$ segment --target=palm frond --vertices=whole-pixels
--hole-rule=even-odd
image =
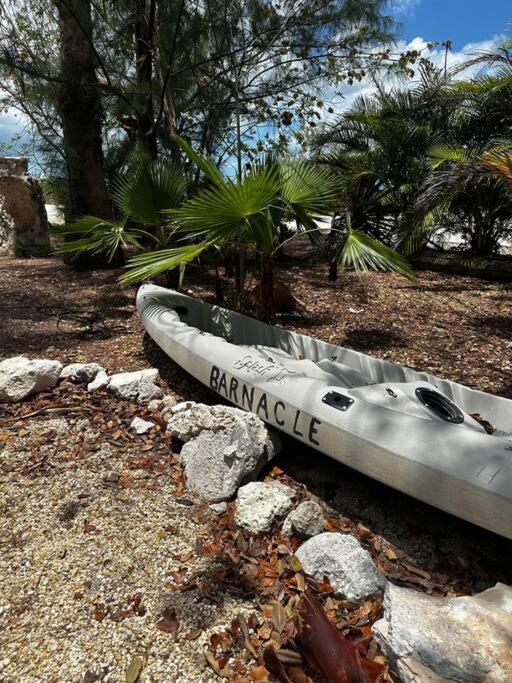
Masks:
[[[469,161],[471,154],[462,146],[446,144],[439,144],[430,148],[429,152],[428,152],[431,168],[436,169],[443,164],[449,162],[453,162],[459,164],[465,164]]]
[[[400,227],[398,236],[399,240],[397,249],[399,253],[409,256],[419,251],[425,244],[428,237],[434,233],[440,224],[449,207],[449,201],[430,210],[422,213],[413,207],[406,215]]]
[[[63,226],[55,231],[57,235],[63,239],[62,243],[57,246],[56,252],[62,254],[78,255],[86,252],[106,254],[108,259],[112,261],[120,248],[129,244],[140,247],[139,237],[143,236],[143,231],[132,231],[128,230],[124,221],[108,221],[92,216],[84,216],[75,222]]]
[[[114,182],[112,195],[116,204],[127,216],[140,223],[148,225],[160,226],[163,221],[162,210],[175,208],[183,202],[186,196],[188,182],[182,168],[176,164],[164,160],[150,161],[144,160]]]
[[[126,267],[129,269],[120,279],[121,283],[126,286],[151,278],[175,268],[179,266],[181,273],[186,263],[190,262],[199,256],[210,244],[206,242],[198,245],[186,245],[179,247],[140,254],[130,259]]]
[[[386,246],[377,240],[362,232],[349,228],[344,236],[342,241],[339,262],[342,269],[348,266],[352,267],[358,272],[363,272],[375,270],[390,271],[396,272],[411,280],[415,280],[413,272],[406,260],[393,249]]]
[[[179,208],[167,213],[178,225],[179,230],[190,234],[193,239],[207,240],[212,242],[232,239],[236,235],[239,239],[244,240],[244,229],[255,223],[257,217],[264,216],[269,208],[278,198],[279,188],[278,176],[273,166],[259,169],[248,175],[238,182],[228,180],[222,185],[201,192]]]
[[[499,149],[491,150],[484,154],[481,161],[483,167],[498,175],[503,177],[512,183],[512,147],[509,149]]]
[[[335,178],[330,172],[317,166],[301,162],[296,163],[284,163],[279,166],[280,180],[282,188],[282,196],[286,204],[291,207],[294,212],[306,212],[311,214],[328,213],[330,208],[333,209],[336,202],[339,198],[340,191]]]
[[[225,183],[224,177],[213,160],[206,157],[195,150],[192,147],[188,142],[176,134],[173,138],[191,161],[198,166],[208,180],[217,187],[222,187]]]

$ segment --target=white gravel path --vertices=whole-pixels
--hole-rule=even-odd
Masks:
[[[203,652],[212,633],[224,629],[238,613],[251,614],[255,605],[222,594],[222,607],[203,595],[199,588],[180,592],[171,574],[186,569],[187,576],[207,577],[212,570],[210,558],[195,556],[196,541],[208,539],[208,526],[193,506],[179,505],[170,485],[160,484],[158,474],[124,466],[130,463],[114,458],[110,444],[104,445],[87,420],[56,419],[27,421],[19,437],[1,442],[0,504],[0,680],[4,683],[126,681],[126,670],[137,656],[144,662],[138,681],[206,682],[219,680],[205,662]],[[49,476],[25,476],[17,471],[35,447],[39,457],[46,453],[54,466]],[[155,625],[166,611],[173,611],[180,626],[176,635],[159,631]],[[94,441],[96,450],[88,455],[83,467],[75,458],[66,460],[69,450]],[[126,488],[104,484],[113,475],[130,477],[130,486]],[[101,621],[107,605],[111,610]]]

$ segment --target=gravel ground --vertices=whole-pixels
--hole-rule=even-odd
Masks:
[[[206,663],[203,651],[212,633],[223,630],[236,615],[253,612],[254,605],[243,599],[204,590],[199,581],[196,588],[181,590],[175,579],[182,583],[197,576],[205,578],[216,569],[213,559],[196,555],[197,544],[207,540],[213,513],[190,500],[191,505],[181,505],[166,474],[135,468],[121,452],[105,442],[89,420],[56,418],[43,420],[35,418],[25,422],[16,439],[5,441],[0,457],[4,465],[0,478],[0,574],[2,586],[0,601],[0,680],[5,683],[125,681],[127,667],[143,663],[139,681],[209,682],[218,680]],[[47,472],[42,475],[33,461],[36,450],[36,464],[44,460]],[[83,460],[73,454],[83,452]]]

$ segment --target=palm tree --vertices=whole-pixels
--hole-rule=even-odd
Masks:
[[[148,250],[168,248],[173,241],[173,234],[165,217],[163,211],[180,206],[186,198],[189,184],[188,179],[180,165],[160,159],[155,162],[139,155],[129,171],[115,180],[112,194],[112,198],[122,218],[115,220],[105,220],[92,216],[85,216],[56,230],[57,235],[64,240],[57,248],[57,253],[68,254],[74,257],[84,253],[103,254],[112,263],[125,246],[132,245],[139,249]]]
[[[214,162],[193,150],[187,142],[177,137],[178,143],[193,162],[200,168],[210,185],[180,207],[165,212],[175,231],[187,243],[173,248],[136,256],[128,263],[131,268],[121,280],[127,285],[178,267],[192,260],[211,247],[221,245],[234,245],[238,248],[254,247],[258,253],[261,281],[258,314],[261,319],[271,322],[275,319],[273,271],[273,255],[280,245],[278,241],[281,225],[295,219],[300,231],[317,231],[315,218],[334,206],[337,186],[329,173],[303,162],[277,162],[271,159],[256,165],[242,177],[235,179],[223,176]]]
[[[436,141],[426,152],[427,169],[413,206],[406,214],[401,229],[401,246],[405,253],[411,253],[419,248],[428,236],[446,227],[462,235],[464,247],[474,256],[488,256],[497,251],[501,240],[512,235],[512,195],[510,185],[506,180],[512,146],[510,136],[512,129],[512,42],[487,53],[480,54],[464,65],[484,64],[487,70],[472,79],[449,83],[442,89],[441,98],[451,108],[451,114]]]
[[[447,216],[455,217],[455,223],[464,243],[469,246],[470,255],[487,257],[499,250],[500,240],[512,236],[512,187],[505,177],[510,168],[512,140],[481,147],[469,147],[461,145],[439,145],[432,148],[429,153],[430,171],[426,177],[414,207],[403,223],[401,245],[404,253],[413,253],[423,243],[426,235],[438,230]]]
[[[279,239],[282,226],[292,220],[297,224],[297,231],[294,236],[301,233],[319,234],[317,217],[331,213],[338,200],[339,187],[333,174],[324,168],[302,161],[279,161],[270,160],[254,166],[247,174],[235,179],[224,177],[212,161],[197,153],[183,140],[178,138],[178,143],[193,162],[202,170],[210,185],[180,207],[166,212],[175,227],[176,235],[181,234],[189,243],[174,248],[135,256],[129,263],[130,270],[121,280],[127,285],[177,267],[195,258],[203,251],[215,245],[235,244],[241,248],[254,247],[258,255],[261,278],[258,315],[263,321],[274,322],[275,316],[273,277],[273,256],[283,243]],[[349,226],[343,233],[343,246],[340,252],[341,266],[352,265],[357,269],[392,268],[405,275],[412,276],[410,269],[397,253]]]
[[[437,72],[425,70],[422,74],[422,80],[416,91],[381,93],[372,97],[359,97],[349,111],[340,117],[334,125],[322,131],[314,142],[317,163],[330,167],[339,177],[341,190],[338,210],[329,239],[329,279],[336,279],[340,252],[344,244],[344,236],[349,228],[374,239],[373,247],[377,249],[381,242],[389,248],[396,244],[401,216],[414,200],[422,177],[426,173],[425,153],[429,143],[435,138],[440,122],[444,120],[436,96],[441,86],[442,80]],[[388,269],[402,271],[406,265],[388,250]]]
[[[498,249],[500,241],[511,232],[510,186],[503,180],[508,167],[512,121],[512,52],[505,46],[494,53],[478,56],[491,70],[467,81],[451,81],[452,76],[425,64],[420,70],[420,80],[412,90],[384,92],[381,87],[378,95],[361,99],[329,129],[324,130],[316,141],[319,163],[326,164],[341,176],[342,193],[336,227],[349,221],[352,226],[389,246],[398,245],[405,255],[412,254],[441,232],[449,232],[462,236],[464,248],[472,254],[486,256]],[[338,250],[339,233],[331,235],[331,255]],[[331,259],[330,275],[335,278],[336,260]]]

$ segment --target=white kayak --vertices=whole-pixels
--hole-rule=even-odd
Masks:
[[[167,355],[198,380],[238,407],[256,414],[266,422],[344,464],[409,495],[501,535],[512,538],[512,401],[474,390],[459,384],[290,331],[270,326],[248,317],[154,285],[144,285],[138,291],[137,308],[147,332]],[[470,415],[477,413],[491,423],[496,430],[491,435]]]

